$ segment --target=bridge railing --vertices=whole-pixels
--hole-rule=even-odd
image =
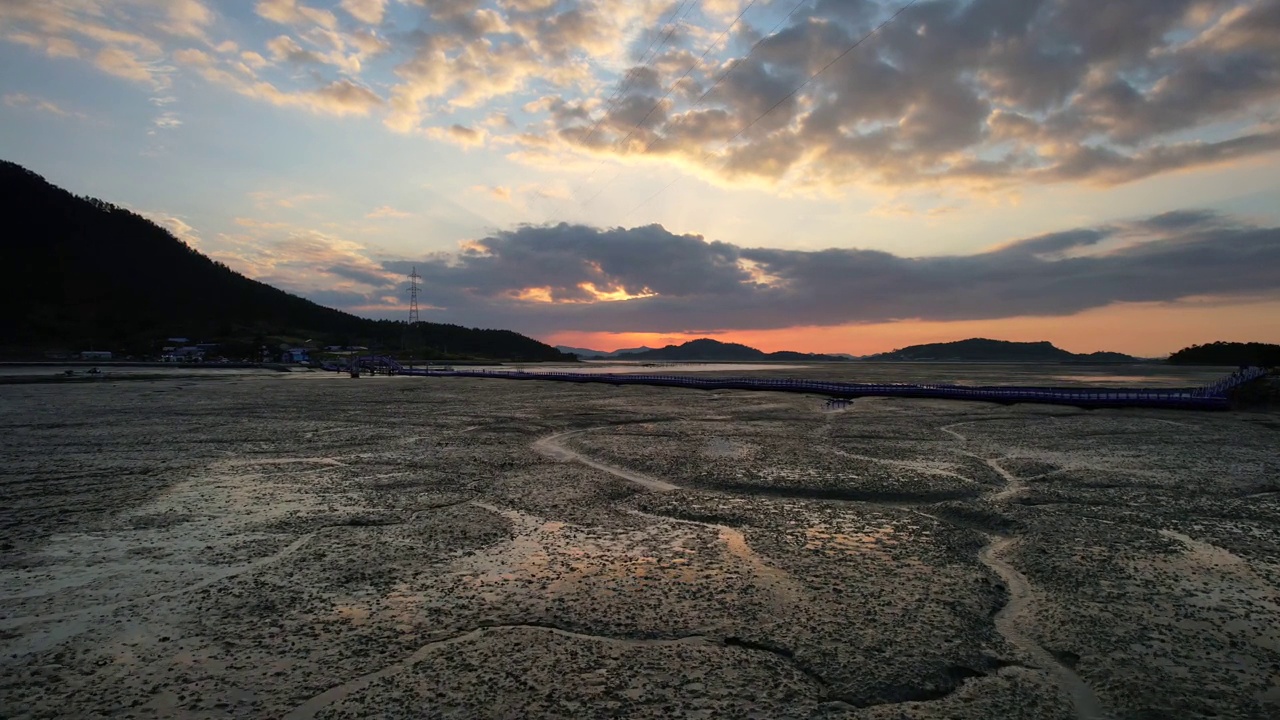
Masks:
[[[1150,388],[1064,388],[1042,387],[964,386],[945,384],[858,383],[806,380],[787,378],[703,377],[681,375],[639,374],[590,374],[559,371],[531,372],[523,370],[439,371],[424,374],[436,375],[619,384],[638,384],[707,389],[734,389],[809,392],[840,397],[877,396],[924,397],[1002,402],[1034,402],[1091,406],[1125,406],[1226,408],[1228,391],[1267,374],[1263,368],[1246,368],[1210,385],[1197,388],[1154,389]]]

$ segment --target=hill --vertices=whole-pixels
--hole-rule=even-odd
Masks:
[[[0,209],[10,229],[0,241],[0,300],[9,310],[0,317],[4,350],[11,355],[28,355],[52,349],[75,351],[91,348],[131,354],[150,354],[164,338],[179,336],[248,349],[278,341],[310,339],[317,344],[360,345],[385,351],[411,349],[421,356],[493,358],[527,360],[563,360],[568,358],[547,345],[508,330],[477,330],[447,324],[376,321],[328,308],[244,276],[196,251],[147,219],[102,200],[72,195],[19,165],[0,160]]]
[[[646,346],[642,346],[635,348],[628,348],[618,349],[604,355],[604,357],[618,358],[627,355],[633,355],[638,353],[650,351],[654,349]]]
[[[974,362],[1035,362],[1046,363],[1069,362],[1137,362],[1136,358],[1119,353],[1107,352],[1098,352],[1087,354],[1075,354],[1057,347],[1048,341],[1032,342],[1017,342],[977,338],[951,342],[916,345],[886,353],[868,356],[862,359],[873,361],[951,361]]]
[[[651,348],[645,347],[620,349],[612,351],[606,351],[583,348],[579,348],[568,346],[554,346],[558,351],[577,355],[581,359],[602,359],[615,358],[630,354],[651,350]]]
[[[589,358],[606,355],[606,351],[602,351],[584,348],[557,345],[553,347],[558,351],[567,354],[572,354],[576,355],[581,359]]]
[[[1192,365],[1240,366],[1245,365],[1267,367],[1280,367],[1280,345],[1259,343],[1219,342],[1202,345],[1194,345],[1180,350],[1172,354],[1168,361],[1173,364]]]
[[[669,345],[664,348],[627,353],[618,357],[626,360],[649,361],[715,361],[730,362],[753,361],[841,361],[845,359],[837,356],[783,351],[768,353],[739,343],[724,343],[711,339],[694,339],[681,345]]]

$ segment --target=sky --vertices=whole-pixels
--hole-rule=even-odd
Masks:
[[[62,187],[136,210],[229,267],[321,303],[371,317],[408,319],[408,273],[422,275],[421,319],[516,330],[551,343],[605,350],[710,337],[772,349],[863,354],[970,337],[1051,341],[1072,351],[1112,350],[1152,357],[1213,340],[1280,341],[1280,0],[259,0],[0,0],[0,158],[22,164]]]

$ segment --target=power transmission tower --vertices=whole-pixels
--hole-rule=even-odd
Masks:
[[[418,298],[420,288],[419,283],[421,277],[416,271],[415,265],[410,276],[411,284],[409,292],[410,294],[409,325],[413,325],[420,322]]]

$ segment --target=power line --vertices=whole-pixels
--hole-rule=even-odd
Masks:
[[[643,124],[670,96],[682,81],[688,77],[706,58],[710,52],[718,46],[733,28],[737,25],[748,10],[756,4],[757,0],[751,0],[736,18],[704,52],[701,57],[688,68],[681,77],[676,80],[667,91],[640,121],[638,121],[631,131],[616,144],[622,145],[635,134]]]
[[[688,17],[698,0],[682,0],[667,19],[641,56],[637,65],[632,66],[606,102],[605,107],[600,116],[592,125],[587,135],[580,143],[584,146],[588,144],[640,75],[640,70],[648,68],[666,46],[683,20]],[[598,172],[603,164],[602,160],[578,187],[569,191],[572,197],[578,196]],[[548,206],[547,221],[551,216],[551,208]]]
[[[858,39],[832,60],[814,73],[741,129],[713,153],[705,153],[699,161],[704,161],[709,157],[724,151],[736,140],[787,101],[791,99],[821,75],[846,57],[865,41],[878,33],[920,0],[910,0],[893,14],[870,31]],[[678,177],[649,197],[619,219],[623,219],[634,213],[678,182],[682,177]]]
[[[698,107],[731,75],[749,59],[763,43],[774,35],[800,8],[812,0],[798,0],[789,13],[785,16],[749,48],[748,53],[741,58],[735,59],[728,69],[721,73],[707,90],[702,93],[699,97],[673,125],[667,128],[668,134],[672,129],[681,125],[694,109]],[[612,183],[624,174],[620,171],[602,185],[591,197],[584,201],[583,205],[589,204],[602,194]],[[642,155],[647,154],[659,137],[654,137],[648,141],[639,154]],[[721,35],[721,39],[734,26],[732,25]],[[740,14],[734,25],[742,18],[742,14]],[[752,6],[748,5],[743,14]],[[623,142],[632,135],[628,134]],[[685,78],[690,73],[686,72]],[[703,57],[705,60],[706,52]]]
[[[788,14],[781,20],[767,33],[752,45],[746,56],[735,60],[728,69],[717,78],[713,83],[695,102],[691,108],[699,106],[708,96],[722,84],[724,80],[748,60],[763,43],[774,35],[800,8],[812,0],[799,0]]]
[[[669,27],[668,31],[664,34],[655,35],[649,46],[642,55],[638,64],[629,69],[618,87],[606,102],[606,107],[600,118],[593,125],[587,136],[583,141],[584,145],[590,142],[604,121],[617,103],[634,82],[635,77],[639,74],[637,69],[645,67],[654,59],[674,34],[675,27],[674,23],[676,18],[691,0],[682,0],[680,4],[668,19],[661,27]],[[663,42],[654,53],[653,58],[648,58],[650,52],[658,42],[660,36]]]
[[[586,179],[582,182],[578,189],[573,194],[576,196],[587,186],[603,166],[606,160],[602,158],[593,169]],[[615,101],[602,115],[595,125],[597,128],[608,118],[609,114],[617,104]],[[665,47],[666,43],[673,35],[675,30],[678,25],[672,25],[658,51],[659,53],[663,47]],[[684,17],[685,20],[696,5],[696,0],[694,4],[689,5]],[[650,60],[656,60],[658,53],[656,52]],[[583,145],[586,145],[587,141],[583,140]],[[592,135],[588,134],[588,141]],[[651,108],[649,115],[654,111]],[[622,101],[620,96],[617,101]],[[752,0],[753,4],[757,0]],[[632,135],[629,133],[628,138]],[[648,115],[645,116],[647,120]],[[621,143],[614,143],[616,145]],[[638,128],[639,124],[635,127]],[[634,132],[634,127],[632,132]]]

